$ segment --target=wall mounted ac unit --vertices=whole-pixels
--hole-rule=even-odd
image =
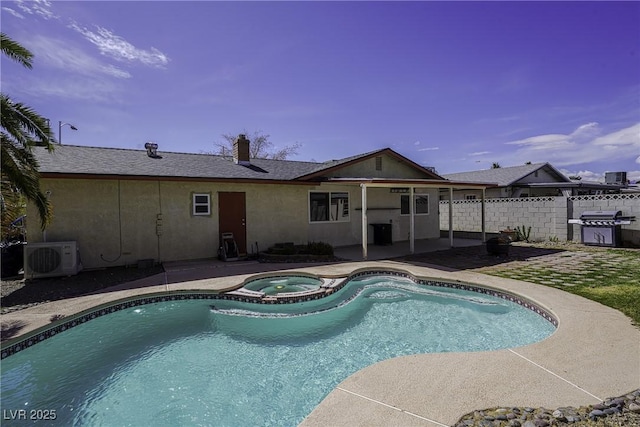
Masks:
[[[30,278],[49,277],[75,275],[82,269],[79,259],[77,247],[75,241],[69,241],[67,242],[51,242],[29,243],[25,246],[24,263],[24,278]]]

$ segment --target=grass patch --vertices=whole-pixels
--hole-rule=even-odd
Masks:
[[[638,275],[640,268],[640,253],[636,251],[631,251],[615,249],[601,250],[597,258],[580,261],[580,272],[560,271],[549,268],[533,268],[526,266],[505,266],[505,268],[486,272],[488,274],[509,278],[514,278],[542,285],[561,289],[567,292],[581,296],[618,310],[630,317],[636,326],[640,326],[640,279]],[[552,279],[560,279],[565,283],[569,283],[573,286],[563,286],[556,283],[550,283]]]

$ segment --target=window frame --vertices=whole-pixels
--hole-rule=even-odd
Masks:
[[[192,195],[192,208],[191,210],[192,216],[211,216],[211,193],[197,193],[193,192]],[[206,206],[206,212],[197,212],[197,208]],[[198,202],[197,199],[199,197],[206,197],[206,202]]]
[[[308,223],[313,224],[341,223],[351,222],[350,211],[350,191],[330,191],[310,190],[307,197],[308,217]],[[318,220],[314,220],[312,216],[313,211],[312,202],[312,194],[320,194],[325,195],[327,209],[326,214],[326,219]],[[333,205],[333,200],[339,198],[344,199],[344,197],[336,196],[337,195],[346,195],[346,204],[343,203],[342,210],[342,214],[338,211],[338,217],[335,219],[331,219],[331,213]],[[340,209],[339,204],[335,204],[336,208]]]
[[[413,197],[414,209],[414,216],[418,216],[418,215],[422,216],[430,214],[430,194],[426,192],[418,192],[414,191]],[[400,216],[410,216],[411,212],[410,211],[410,207],[408,203],[402,201],[406,196],[407,200],[410,196],[409,194],[402,194],[400,197]],[[426,198],[426,202],[427,212],[420,212],[422,213],[417,212],[417,205],[418,207],[417,200],[420,198]],[[408,212],[404,213],[403,208],[405,204],[408,208]]]

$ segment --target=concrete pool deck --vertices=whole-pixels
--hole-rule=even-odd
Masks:
[[[488,352],[423,354],[394,358],[366,367],[345,379],[302,421],[301,426],[433,426],[452,425],[463,415],[474,410],[498,406],[523,406],[555,408],[565,406],[578,406],[598,403],[608,397],[618,396],[640,387],[640,330],[632,325],[630,319],[616,310],[557,289],[515,280],[495,277],[471,271],[449,271],[408,263],[388,261],[367,261],[315,266],[290,264],[286,269],[328,276],[345,276],[358,269],[400,269],[419,277],[465,282],[518,294],[548,310],[559,320],[559,326],[552,336],[540,342],[522,347]],[[50,320],[62,316],[68,318],[83,311],[124,299],[151,293],[196,290],[224,291],[234,288],[256,272],[253,263],[227,270],[232,276],[202,278],[205,274],[197,264],[174,265],[183,282],[155,284],[156,276],[95,294],[40,305],[0,316],[3,329],[11,327],[19,329],[16,336],[4,345],[39,328],[55,324]]]

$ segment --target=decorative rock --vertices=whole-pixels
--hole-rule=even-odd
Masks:
[[[538,408],[525,407],[499,408],[487,409],[483,411],[477,410],[462,417],[455,426],[461,427],[570,427],[575,423],[579,425],[605,425],[627,425],[638,425],[640,410],[640,389],[619,397],[610,397],[598,404],[578,407],[560,407],[554,410],[548,410],[542,407]],[[610,421],[605,417],[611,417]]]
[[[604,412],[598,409],[594,409],[588,414],[589,418],[593,420],[593,419],[604,416],[605,415]]]
[[[547,427],[551,424],[547,420],[539,418],[534,421],[534,425],[537,427]]]
[[[624,405],[625,401],[625,399],[623,398],[618,398],[611,400],[611,401],[609,405],[610,407],[613,406],[619,406]]]
[[[608,415],[612,415],[612,414],[616,413],[616,410],[612,408],[607,408],[603,410],[604,414]]]
[[[553,412],[552,415],[554,418],[560,421],[564,421],[566,420],[566,416],[565,415],[562,411],[558,409]]]

